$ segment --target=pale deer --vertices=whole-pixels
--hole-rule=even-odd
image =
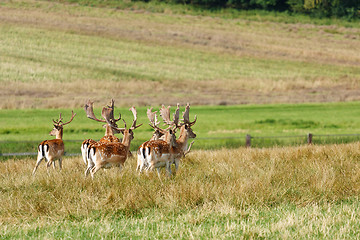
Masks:
[[[44,158],[47,163],[47,169],[52,163],[54,168],[55,168],[55,160],[59,160],[59,165],[60,171],[62,168],[62,157],[64,153],[64,144],[62,139],[63,135],[63,126],[70,123],[74,118],[76,114],[72,112],[72,116],[70,120],[68,122],[64,123],[62,121],[61,112],[57,121],[53,120],[54,124],[54,128],[52,130],[49,134],[56,137],[56,139],[48,140],[46,140],[42,142],[38,145],[38,152],[37,161],[33,171],[33,175],[34,175],[39,165]]]
[[[154,130],[154,132],[150,140],[145,142],[140,145],[137,151],[137,166],[136,171],[139,171],[140,174],[147,166],[145,159],[146,158],[144,150],[149,141],[157,140],[161,140],[168,139],[168,135],[173,133],[166,129],[161,129],[159,126],[160,122],[158,122],[157,116],[156,112],[158,111],[152,112],[152,107],[148,109],[147,110],[147,116],[150,122],[149,124]],[[169,134],[166,136],[164,135]]]
[[[183,115],[183,122],[178,126],[178,111],[174,115],[174,119],[172,122],[170,119],[170,115],[167,109],[163,106],[160,112],[164,120],[168,124],[174,124],[178,128],[180,128],[180,137],[176,140],[174,142],[172,137],[169,142],[160,142],[156,141],[150,142],[146,145],[144,152],[146,156],[146,161],[148,166],[146,170],[152,170],[156,168],[160,178],[160,174],[159,172],[161,167],[165,167],[170,177],[172,175],[171,166],[174,162],[175,166],[175,170],[177,171],[179,164],[180,159],[188,153],[193,143],[192,142],[188,149],[188,138],[195,138],[196,134],[192,131],[191,127],[195,124],[196,120],[196,115],[194,121],[192,122],[189,121],[189,113],[190,105],[188,104]],[[167,145],[165,148],[165,143]]]
[[[86,112],[88,118],[96,121],[99,122],[105,123],[104,128],[106,129],[104,137],[99,140],[99,142],[121,142],[114,134],[118,133],[120,132],[114,129],[109,125],[111,124],[117,128],[117,124],[115,123],[121,119],[121,114],[118,119],[114,119],[114,101],[112,98],[111,103],[111,105],[103,108],[101,114],[104,119],[98,119],[95,115],[93,111],[93,103],[89,99],[84,108]],[[84,163],[89,167],[94,165],[93,164],[88,158],[89,155],[88,152],[89,147],[93,144],[97,142],[96,141],[91,139],[88,139],[84,140],[81,146],[81,150]],[[105,115],[109,119],[105,120]]]
[[[135,169],[141,173],[143,169],[149,168],[146,158],[149,153],[144,151],[149,150],[146,145],[153,141],[158,140],[164,140],[168,145],[172,139],[176,139],[175,133],[177,125],[179,121],[179,103],[174,115],[174,118],[171,122],[170,117],[170,105],[166,109],[163,104],[160,110],[160,115],[165,123],[170,126],[166,129],[162,129],[158,126],[160,123],[157,119],[156,111],[152,113],[152,108],[147,110],[147,115],[150,122],[149,125],[155,130],[150,140],[145,142],[139,146],[137,153],[137,168]],[[166,115],[167,117],[163,117]]]
[[[91,170],[91,176],[94,177],[94,175],[99,169],[103,168],[107,168],[113,166],[118,166],[121,170],[128,156],[129,151],[131,142],[134,138],[133,130],[141,126],[142,124],[136,126],[137,117],[137,113],[135,107],[133,107],[128,110],[132,111],[134,118],[132,125],[128,130],[124,120],[125,128],[118,128],[111,124],[113,123],[108,122],[109,125],[115,129],[123,134],[123,138],[121,143],[117,142],[107,143],[102,143],[100,142],[91,146],[89,154],[91,158],[95,165]]]

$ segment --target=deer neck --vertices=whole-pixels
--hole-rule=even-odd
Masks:
[[[124,135],[123,140],[122,138],[122,143],[125,147],[129,148],[130,147],[131,139],[129,131],[128,133],[127,131]]]
[[[185,129],[181,129],[180,135],[178,139],[176,141],[177,144],[184,152],[187,148],[187,144],[189,137],[189,135]]]
[[[57,131],[55,137],[56,135],[56,139],[62,139],[63,135],[63,130],[61,127],[61,129]]]
[[[114,135],[113,130],[109,125],[110,124],[106,124],[106,128],[105,135],[106,136]]]

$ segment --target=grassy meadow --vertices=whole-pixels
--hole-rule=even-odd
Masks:
[[[256,147],[267,147],[277,145],[299,145],[306,144],[306,136],[309,132],[314,135],[313,139],[315,144],[330,143],[341,143],[359,141],[359,136],[329,137],[324,137],[320,135],[331,134],[360,134],[360,102],[346,102],[344,103],[309,104],[246,105],[230,106],[192,106],[190,110],[190,118],[197,116],[197,122],[193,128],[197,135],[193,149],[209,149],[236,148],[245,145],[245,138],[248,133],[253,137],[252,145]],[[38,144],[43,140],[54,138],[48,135],[52,127],[52,119],[58,119],[60,111],[65,121],[70,119],[72,109],[27,109],[23,110],[0,110],[0,153],[23,152],[36,152]],[[83,108],[75,108],[73,112],[77,113],[73,122],[64,128],[64,139],[67,153],[80,153],[80,146],[82,141],[89,138],[98,140],[106,133],[101,123],[88,119]],[[135,151],[139,145],[151,137],[153,130],[148,124],[148,120],[146,116],[146,107],[138,107],[138,123],[144,124],[134,132],[135,138],[132,143],[131,150]],[[115,115],[121,114],[123,119],[130,124],[133,118],[128,108],[118,107],[115,101]],[[96,101],[94,111],[97,117],[101,117],[101,105],[105,106],[109,101],[101,103]],[[153,106],[154,110],[158,110],[160,106]],[[282,138],[280,137],[295,136],[295,138]],[[260,138],[275,136],[281,138]],[[184,111],[184,106],[181,106],[181,111]],[[176,110],[173,105],[172,110]]]
[[[360,145],[358,137],[326,138],[322,134],[360,134],[360,23],[329,19],[312,19],[302,16],[289,16],[284,13],[216,11],[212,12],[180,6],[122,1],[81,1],[77,4],[70,1],[13,0],[0,2],[0,153],[34,151],[41,140],[53,138],[48,135],[52,127],[52,119],[57,119],[61,111],[65,120],[70,118],[71,110],[78,113],[73,122],[64,128],[65,145],[67,153],[79,153],[81,141],[88,138],[100,139],[105,132],[100,123],[87,119],[82,106],[88,98],[95,101],[95,115],[100,116],[101,108],[113,98],[115,102],[115,114],[121,113],[128,124],[133,119],[128,107],[135,105],[138,111],[138,122],[145,125],[135,130],[132,151],[153,134],[146,117],[146,108],[151,105],[156,110],[162,104],[175,106],[179,102],[184,107],[188,101],[191,105],[190,119],[197,115],[197,123],[193,128],[197,136],[192,152],[183,159],[176,175],[168,179],[163,170],[161,180],[153,173],[137,175],[135,158],[128,159],[123,170],[111,169],[98,171],[94,179],[84,177],[85,167],[80,156],[64,157],[62,172],[51,168],[48,173],[43,162],[35,176],[31,175],[36,157],[4,158],[0,161],[0,239],[230,239],[360,239]],[[314,133],[314,145],[305,145],[307,133]],[[252,135],[252,148],[244,148],[246,134]],[[267,136],[300,136],[296,138],[262,139]]]
[[[253,18],[223,18],[211,15],[199,16],[167,12],[160,13],[143,10],[117,10],[113,8],[100,8],[59,3],[55,1],[15,0],[2,2],[0,6],[0,59],[2,63],[0,67],[0,109],[54,108],[77,107],[90,97],[96,100],[108,101],[109,95],[118,99],[118,105],[126,107],[130,105],[154,105],[183,103],[190,102],[194,105],[286,103],[350,101],[359,100],[359,78],[360,24],[354,21],[350,27],[346,23],[329,25],[319,25],[301,21],[288,23],[257,15]]]
[[[280,238],[355,239],[360,237],[359,193],[360,187],[360,143],[343,145],[289,147],[285,148],[257,149],[240,148],[231,150],[195,151],[188,155],[182,162],[179,170],[175,177],[168,179],[164,172],[160,181],[155,172],[139,176],[135,171],[136,159],[129,159],[121,172],[117,169],[102,170],[97,173],[94,179],[83,177],[85,167],[80,157],[66,158],[62,173],[52,169],[47,173],[44,166],[40,167],[35,177],[31,175],[34,159],[10,160],[1,163],[0,172],[0,235],[2,239],[27,238],[33,239],[38,238],[104,239],[119,238],[164,239],[197,239],[202,238],[219,239]]]

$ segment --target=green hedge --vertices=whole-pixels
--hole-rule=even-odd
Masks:
[[[190,5],[203,8],[210,9],[232,8],[240,10],[245,10],[258,9],[274,11],[287,11],[290,13],[299,13],[308,14],[317,17],[344,17],[350,20],[355,19],[359,19],[360,15],[360,0],[152,0],[154,1],[169,3]],[[150,0],[136,0],[138,1],[149,2]]]

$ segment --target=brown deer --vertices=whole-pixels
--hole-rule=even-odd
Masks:
[[[107,130],[105,130],[105,135],[98,141],[103,143],[112,142],[121,142],[120,139],[113,135],[120,132],[110,126],[110,124],[116,127],[117,127],[117,124],[115,123],[121,119],[121,113],[118,119],[114,119],[114,101],[112,98],[110,106],[104,107],[102,110],[102,114],[101,114],[104,119],[98,119],[95,115],[93,111],[93,104],[94,103],[89,100],[88,101],[85,105],[85,110],[88,118],[89,118],[98,122],[106,123],[103,127]],[[87,139],[85,140],[84,140],[81,146],[81,150],[84,163],[89,166],[89,164],[94,166],[91,162],[89,163],[88,154],[88,150],[91,145],[96,143],[96,141],[91,139]],[[105,115],[109,119],[105,120]]]
[[[152,107],[147,110],[147,116],[150,122],[149,125],[155,130],[150,140],[143,143],[139,146],[137,153],[137,166],[136,171],[139,171],[140,174],[144,169],[148,167],[146,160],[145,162],[146,156],[146,152],[145,154],[146,145],[151,141],[160,140],[164,140],[169,143],[172,136],[175,132],[174,130],[169,128],[167,129],[161,129],[159,126],[160,122],[158,122],[156,112],[158,111],[152,112]]]
[[[130,128],[127,129],[125,120],[124,122],[125,126],[124,128],[119,128],[115,127],[112,123],[108,122],[109,125],[116,130],[121,132],[124,135],[121,143],[117,142],[105,143],[98,142],[98,143],[91,146],[89,154],[91,158],[94,163],[94,167],[90,170],[92,177],[98,170],[102,168],[107,168],[113,166],[118,166],[121,170],[129,154],[130,144],[134,137],[133,130],[141,126],[142,124],[136,126],[137,116],[137,112],[134,106],[128,110],[132,111],[134,118],[133,122]],[[107,120],[110,118],[105,115],[105,119]]]
[[[196,120],[196,115],[194,121],[192,122],[189,121],[189,113],[190,105],[188,104],[183,115],[183,123],[178,124],[178,112],[179,106],[174,116],[174,120],[172,121],[170,120],[169,107],[167,109],[163,106],[160,112],[164,120],[164,122],[170,125],[174,125],[176,128],[180,128],[180,135],[178,139],[174,141],[175,140],[171,137],[166,141],[149,141],[143,150],[144,154],[145,161],[148,165],[147,170],[152,170],[156,168],[160,178],[160,168],[165,167],[170,177],[171,175],[171,166],[174,162],[176,171],[177,171],[179,164],[180,159],[184,156],[189,152],[193,142],[192,142],[188,149],[188,138],[195,138],[196,134],[192,131],[191,127],[195,124]]]
[[[59,160],[59,165],[60,171],[62,168],[62,157],[64,153],[64,144],[62,139],[63,133],[63,126],[64,126],[70,123],[74,118],[76,114],[72,112],[72,116],[70,120],[68,122],[64,123],[62,121],[61,112],[57,121],[53,120],[54,124],[54,128],[52,130],[49,134],[52,136],[56,136],[56,139],[48,140],[46,140],[42,142],[38,145],[38,152],[37,161],[33,171],[33,175],[34,175],[39,165],[44,158],[47,162],[47,169],[52,163],[54,168],[55,168],[55,160]]]

